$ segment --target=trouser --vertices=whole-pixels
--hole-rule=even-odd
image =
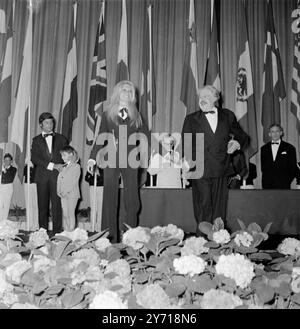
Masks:
[[[44,181],[37,181],[38,210],[39,214],[39,226],[48,230],[49,206],[49,201],[51,200],[52,224],[53,224],[52,228],[54,234],[62,232],[62,210],[60,198],[57,194],[57,177],[53,174]]]
[[[96,190],[94,190],[94,186],[90,186],[90,201],[91,215],[91,219],[93,215],[93,207],[95,206],[95,230],[97,231],[101,231],[102,229],[102,215],[103,195],[103,186],[95,186]],[[94,193],[96,197],[95,198],[95,205],[94,203]]]
[[[75,210],[78,200],[78,198],[61,197],[61,201],[63,217],[63,227],[65,231],[73,231],[75,228],[76,221],[75,214]]]
[[[108,228],[110,233],[111,241],[116,243],[119,239],[119,228],[117,214],[118,216],[118,203],[119,181],[119,176],[121,172],[124,186],[124,203],[126,214],[126,223],[131,227],[137,227],[137,215],[140,206],[138,190],[138,169],[128,168],[104,168],[104,190],[103,199],[102,222],[102,228],[104,229]]]
[[[201,235],[198,226],[200,222],[205,221],[212,223],[216,218],[221,217],[224,222],[226,219],[226,215],[228,196],[227,177],[219,177],[215,178],[202,178],[195,180],[193,180],[192,185],[193,204],[194,210],[194,214],[197,224],[196,234]]]
[[[38,216],[38,208],[37,195],[37,191],[36,184],[34,183],[29,184],[29,194],[30,192],[29,205],[27,200],[28,198],[28,184],[24,182],[25,203],[26,209],[26,214],[29,214],[29,229],[30,231],[34,231],[39,229]]]
[[[0,221],[5,220],[7,220],[9,212],[10,205],[13,193],[13,183],[5,184],[1,184],[0,182]]]

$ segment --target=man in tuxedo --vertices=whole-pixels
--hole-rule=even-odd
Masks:
[[[218,108],[216,105],[220,97],[219,92],[215,87],[208,85],[199,90],[199,110],[186,116],[183,127],[182,134],[184,153],[185,157],[187,157],[186,147],[184,143],[185,134],[192,134],[192,159],[186,158],[190,164],[196,160],[196,133],[202,133],[204,137],[204,153],[197,156],[204,156],[204,169],[202,177],[192,179],[192,188],[194,215],[197,223],[198,224],[203,221],[213,222],[215,218],[220,217],[225,221],[228,196],[228,188],[227,184],[228,176],[231,172],[230,167],[230,155],[235,151],[244,147],[248,140],[248,136],[240,127],[233,112],[227,109]],[[197,226],[196,234],[201,235],[197,224]],[[189,172],[184,179],[190,178]]]
[[[269,136],[271,140],[267,143],[261,147],[261,159],[262,181],[262,189],[289,189],[292,182],[296,175],[297,167],[296,151],[294,146],[282,140],[283,133],[283,129],[280,125],[276,124],[272,124],[269,128]]]
[[[31,162],[36,166],[35,175],[35,182],[37,185],[38,209],[39,217],[39,226],[48,230],[49,202],[51,200],[53,231],[54,234],[58,233],[62,231],[62,214],[61,201],[57,194],[57,180],[58,174],[62,167],[63,163],[60,151],[64,146],[68,145],[68,140],[62,135],[54,132],[54,119],[51,113],[45,112],[39,116],[39,122],[42,132],[42,133],[33,138],[31,150]]]

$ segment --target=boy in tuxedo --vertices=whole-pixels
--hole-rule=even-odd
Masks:
[[[269,128],[269,136],[271,140],[267,143],[261,147],[261,159],[262,181],[262,189],[289,189],[292,182],[296,175],[297,166],[296,151],[294,146],[282,140],[283,133],[283,129],[280,125],[276,124],[272,124]]]
[[[68,141],[65,136],[54,132],[54,118],[50,112],[43,112],[39,118],[39,122],[42,132],[42,133],[33,138],[31,150],[31,161],[36,166],[35,177],[35,181],[37,185],[38,206],[39,218],[39,226],[48,230],[49,202],[51,199],[51,203],[53,230],[54,235],[62,231],[62,214],[61,201],[57,194],[57,180],[58,174],[62,167],[63,163],[60,150],[68,144]]]

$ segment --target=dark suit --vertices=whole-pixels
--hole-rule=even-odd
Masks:
[[[204,133],[204,172],[201,178],[192,180],[192,186],[194,213],[197,223],[204,221],[213,222],[214,218],[221,217],[225,220],[228,194],[227,181],[227,176],[230,175],[230,157],[227,153],[227,146],[230,139],[230,134],[234,134],[234,139],[238,141],[242,147],[246,144],[248,137],[240,127],[233,112],[227,109],[218,109],[218,122],[215,133],[212,130],[205,114],[200,110],[189,115],[185,119],[182,133],[183,142],[184,140],[184,133],[192,133],[193,138],[192,149],[192,157],[195,162],[196,156],[195,133]],[[201,233],[197,230],[198,235]]]
[[[63,135],[55,133],[52,140],[52,153],[49,152],[46,140],[41,134],[33,138],[31,153],[31,161],[36,166],[35,175],[35,181],[37,185],[38,206],[39,216],[39,226],[48,229],[49,201],[51,200],[52,217],[53,225],[53,232],[58,233],[62,231],[62,212],[60,199],[57,194],[57,182],[58,170],[48,170],[47,167],[51,161],[55,164],[63,163],[61,156],[60,151],[64,146],[68,145],[68,141]]]
[[[128,139],[130,135],[139,131],[146,134],[148,136],[149,132],[144,124],[138,129],[134,126],[130,126],[130,120],[128,117],[124,120],[118,117],[118,125],[107,118],[106,112],[104,112],[101,119],[100,133],[111,133],[115,136],[116,142],[116,148],[111,151],[116,152],[116,162],[114,166],[104,168],[104,188],[103,197],[102,220],[102,228],[104,229],[108,228],[110,233],[111,241],[116,243],[118,240],[118,221],[117,217],[118,207],[118,200],[119,178],[120,174],[122,175],[124,186],[124,202],[126,213],[126,222],[129,226],[133,227],[137,226],[137,216],[140,206],[138,188],[138,168],[131,168],[126,160],[127,168],[121,168],[119,161],[119,147],[122,142],[119,133],[119,127],[127,128],[127,134],[123,136],[124,138],[123,142],[127,144],[127,151],[124,155],[127,160],[129,152],[137,146],[135,145],[128,145]],[[96,143],[91,152],[90,159],[96,160],[97,154],[104,146]]]
[[[275,160],[275,162],[273,159],[271,141],[261,147],[261,159],[262,181],[262,189],[290,189],[290,185],[296,175],[297,166],[296,151],[294,146],[281,140]]]
[[[300,185],[300,163],[299,161],[296,169],[296,184],[299,185]]]

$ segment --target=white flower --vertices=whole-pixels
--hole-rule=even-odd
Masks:
[[[169,235],[173,238],[179,239],[181,242],[184,236],[184,231],[176,226],[177,225],[169,224],[166,227],[165,234]]]
[[[97,265],[99,264],[100,260],[100,258],[98,254],[95,250],[90,248],[91,249],[82,249],[78,251],[73,253],[72,256],[75,259],[80,259],[92,266]]]
[[[201,308],[206,309],[233,309],[243,304],[242,300],[237,296],[231,293],[221,290],[212,289],[204,293],[203,297],[200,304]]]
[[[11,292],[5,292],[2,296],[2,302],[8,306],[13,304],[19,301],[17,295]]]
[[[28,270],[32,267],[31,263],[27,261],[23,260],[14,263],[8,267],[7,267],[5,272],[7,277],[11,280],[15,282],[20,283],[21,279],[21,276]]]
[[[123,235],[122,242],[127,245],[132,247],[133,249],[138,250],[142,248],[145,242],[146,244],[150,239],[150,237],[145,230],[145,229],[139,226],[138,227],[129,229]]]
[[[156,226],[152,228],[150,232],[152,234],[164,235],[166,228],[167,227],[158,226]]]
[[[29,241],[35,248],[41,247],[45,245],[47,240],[49,240],[49,237],[46,230],[47,229],[41,228],[39,230],[34,232],[30,234]]]
[[[209,250],[210,249],[204,246],[207,241],[207,240],[202,237],[190,237],[184,241],[184,245],[181,250],[181,256],[190,255],[194,255],[198,256],[203,253],[207,253]]]
[[[300,267],[293,267],[292,273],[292,277],[293,279],[298,277],[299,275],[300,277]]]
[[[250,284],[253,277],[255,276],[254,271],[254,264],[244,256],[239,254],[231,254],[229,255],[222,255],[220,256],[216,265],[216,270],[217,274],[221,274],[232,279],[236,282],[236,285],[242,288],[246,288]]]
[[[18,224],[9,220],[4,220],[0,221],[0,240],[4,240],[13,239],[15,238],[19,231],[18,226]]]
[[[202,273],[205,269],[206,263],[203,259],[194,255],[190,255],[186,256],[182,256],[179,258],[174,259],[173,264],[174,267],[177,272],[184,275],[188,275],[193,276],[193,275]]]
[[[235,236],[234,241],[237,245],[237,246],[241,246],[241,245],[246,247],[250,247],[250,246],[253,241],[253,236],[246,232],[242,232],[244,233],[240,233]]]
[[[80,245],[82,245],[86,243],[88,239],[88,235],[86,231],[84,229],[76,228],[76,229],[70,232],[68,231],[64,231],[61,233],[55,235],[60,235],[65,236],[72,240],[74,243],[75,241]]]
[[[116,292],[120,295],[129,292],[131,289],[131,283],[130,266],[127,261],[122,259],[119,259],[115,261],[108,264],[104,272],[104,276],[110,273],[114,273],[117,275],[111,279],[107,279],[107,283],[109,287],[118,286],[119,286],[119,288]]]
[[[84,272],[82,271],[76,271],[71,273],[71,280],[72,278],[71,284],[73,285],[80,284],[86,281],[86,276]]]
[[[278,251],[283,254],[287,255],[298,256],[300,255],[300,241],[296,239],[292,238],[285,238],[282,242],[278,247]]]
[[[102,293],[96,295],[93,299],[93,300],[89,306],[90,309],[128,309],[128,305],[127,301],[123,302],[121,298],[119,297],[117,293],[109,290],[107,290]]]
[[[113,272],[122,277],[126,277],[130,276],[130,266],[128,262],[126,260],[122,259],[119,259],[115,261],[107,264],[106,268],[104,273],[107,274]]]
[[[230,235],[227,230],[223,229],[220,230],[213,233],[213,241],[220,244],[225,244],[229,242],[230,240]]]
[[[42,272],[46,272],[49,268],[56,265],[56,263],[55,261],[48,258],[44,256],[40,255],[37,255],[36,254],[34,264],[33,262],[34,273]]]
[[[5,274],[5,272],[4,271],[0,269],[0,297],[3,293],[8,292],[10,292],[14,290],[13,285],[12,285],[6,281]]]
[[[291,287],[293,292],[297,294],[298,293],[300,293],[300,276],[299,276],[295,278],[294,277],[291,283]]]
[[[96,240],[95,245],[97,249],[98,250],[102,252],[104,252],[105,251],[107,247],[111,246],[111,244],[109,240],[110,239],[104,238],[100,238]]]
[[[144,289],[140,291],[136,294],[136,299],[138,304],[147,309],[160,309],[169,308],[170,306],[170,300],[168,296],[163,289],[162,289],[160,285],[156,284],[148,284],[150,285],[146,285]]]

